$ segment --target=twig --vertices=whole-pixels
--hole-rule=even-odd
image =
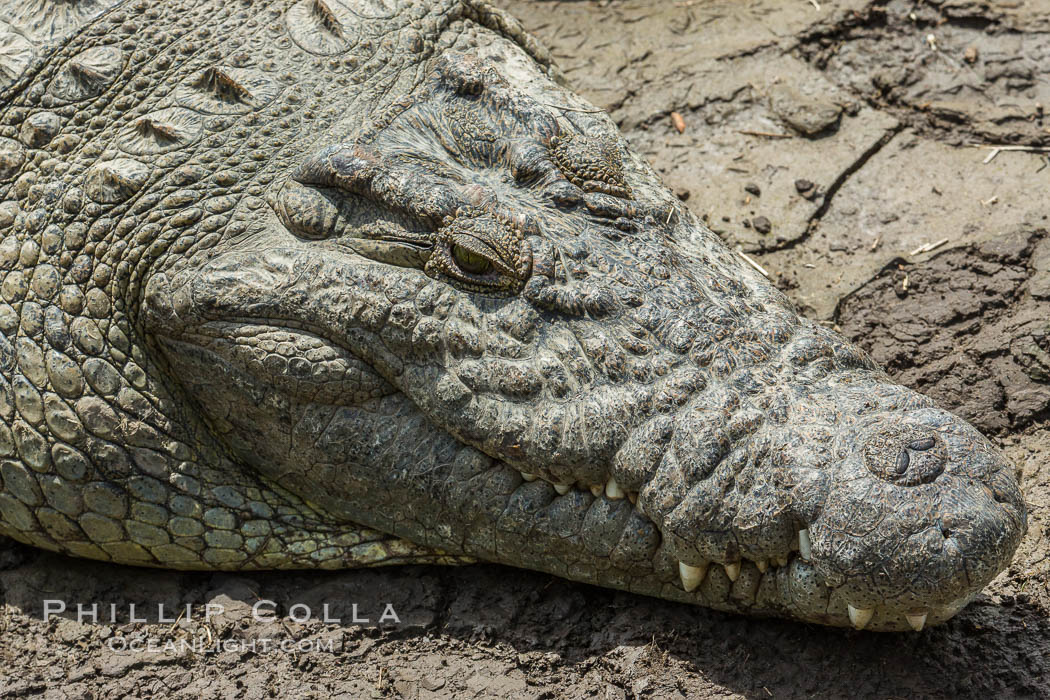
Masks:
[[[976,148],[992,149],[994,154],[1000,151],[1013,151],[1043,153],[1050,153],[1050,147],[1046,147],[1023,145],[984,144],[972,143],[968,146]]]
[[[185,609],[183,609],[177,618],[174,622],[168,629],[169,634],[174,631],[175,628],[184,616],[185,614]]]
[[[769,279],[769,273],[756,261],[744,252],[738,246],[737,250],[738,254],[755,269]]]
[[[924,244],[909,253],[910,256],[913,256],[932,251],[949,241],[949,238],[945,237],[935,242]]]
[[[821,7],[818,1],[816,0],[809,0],[810,4],[816,9],[814,10],[820,11]]]
[[[567,106],[550,104],[551,103],[542,103],[546,106],[551,108],[565,111],[569,111],[585,113],[601,113],[606,110],[600,108],[592,109],[576,108]]]
[[[741,134],[761,137],[783,139],[792,138],[792,135],[786,134],[767,132],[750,130],[736,130]]]

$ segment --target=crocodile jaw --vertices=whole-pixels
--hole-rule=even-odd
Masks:
[[[928,408],[928,401],[888,382],[871,361],[841,338],[797,316],[783,297],[657,186],[650,170],[617,146],[612,126],[599,117],[571,136],[534,94],[517,92],[487,65],[447,55],[429,82],[364,128],[335,126],[286,181],[275,182],[249,236],[170,275],[155,274],[146,289],[147,318],[177,376],[206,378],[190,392],[231,392],[222,404],[246,409],[212,418],[241,460],[335,515],[448,551],[722,609],[873,629],[907,629],[942,621],[964,605],[1010,556],[1024,528],[1024,509],[1015,487],[1004,510],[981,494],[1010,469],[971,428],[922,414],[901,429],[902,416]],[[280,362],[254,361],[237,340],[270,331],[286,332],[294,346],[322,347],[374,393],[335,390],[330,375],[308,372],[325,387],[303,390]],[[946,518],[981,524],[977,535],[942,538],[961,551],[941,554],[916,536]],[[488,249],[501,272],[487,277],[449,268],[457,239],[475,256]],[[901,475],[886,477],[900,451],[929,437],[936,430],[945,463],[936,471],[917,447]],[[868,531],[849,504],[868,495],[882,521],[905,528]],[[369,437],[392,428],[403,459],[394,459]],[[207,363],[184,350],[207,337]],[[981,562],[974,574],[955,573],[960,558]],[[918,586],[915,574],[930,563],[940,571]],[[287,442],[263,445],[254,435],[289,435]],[[467,132],[484,134],[483,148],[461,140]]]
[[[701,391],[683,399],[684,407],[666,417],[638,414],[609,462],[577,465],[552,458],[514,457],[513,447],[534,441],[535,423],[495,438],[475,425],[476,440],[462,427],[466,417],[486,415],[471,392],[448,394],[447,369],[416,370],[409,365],[424,353],[410,352],[399,359],[363,345],[320,288],[345,296],[344,281],[384,270],[298,252],[272,249],[214,259],[201,269],[167,280],[157,276],[147,295],[151,309],[170,308],[181,325],[157,330],[177,376],[199,376],[208,392],[231,392],[219,405],[248,406],[228,434],[290,434],[311,451],[299,455],[246,439],[238,448],[243,459],[291,489],[328,491],[315,501],[334,515],[411,538],[428,537],[444,551],[548,571],[587,581],[739,612],[782,616],[825,624],[886,631],[913,629],[939,623],[957,613],[1008,562],[1025,528],[1024,506],[1007,461],[971,427],[908,390],[884,383],[884,376],[862,367],[853,371],[854,393],[887,396],[882,403],[906,408],[841,422],[826,445],[819,438],[829,426],[816,398],[787,412],[783,424],[768,420],[719,454],[706,479],[689,481],[688,471],[709,457],[701,426],[711,399]],[[357,411],[362,401],[391,406],[412,425],[430,432],[404,434],[411,440],[431,440],[490,461],[499,478],[486,487],[449,485],[458,497],[504,514],[513,502],[526,502],[565,531],[598,526],[594,513],[605,512],[623,537],[633,527],[647,527],[655,540],[635,570],[638,579],[609,580],[587,568],[568,572],[559,559],[568,553],[552,551],[549,561],[472,544],[464,531],[471,525],[446,508],[416,531],[399,522],[378,520],[372,503],[352,487],[371,479],[345,452],[352,438],[332,439],[332,424],[308,421],[320,396],[313,388],[306,397],[291,376],[255,371],[268,363],[248,360],[239,338],[263,339],[275,331],[309,357],[308,347],[323,348],[361,377],[370,373],[370,389],[360,396],[343,389],[327,391],[327,404]],[[890,440],[900,449],[936,435],[934,448],[910,451],[908,470],[887,477],[880,452]],[[333,464],[331,473],[360,474],[339,487],[339,476],[321,486],[299,464]],[[422,483],[398,497],[422,513],[435,495]],[[647,452],[661,465],[639,482],[638,463]],[[827,386],[836,415],[854,396]],[[204,362],[186,350],[188,344],[202,345],[215,354]],[[727,493],[704,492],[737,469]],[[667,420],[672,427],[667,435],[652,433],[651,421]],[[547,415],[547,401],[537,398],[533,415]],[[799,440],[806,435],[824,449],[804,449]],[[385,474],[373,489],[394,488]],[[535,340],[532,356],[544,354],[542,340]],[[242,314],[246,307],[261,315],[253,321]],[[223,367],[213,378],[205,374],[209,366]],[[751,484],[743,494],[731,484]],[[189,298],[197,305],[174,308]],[[422,279],[405,284],[426,288]],[[346,308],[365,309],[351,300]],[[615,555],[607,550],[594,561]]]

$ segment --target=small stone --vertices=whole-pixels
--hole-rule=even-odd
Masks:
[[[767,234],[772,230],[772,225],[769,219],[763,216],[759,216],[751,220],[752,225],[757,232],[761,234]]]
[[[770,104],[772,111],[797,132],[807,136],[814,136],[822,132],[831,130],[837,126],[843,108],[833,102],[804,94],[787,85],[779,85],[770,91]]]
[[[977,60],[979,55],[976,47],[971,45],[966,48],[964,52],[963,57],[966,62],[970,64],[974,64]]]
[[[814,189],[814,183],[806,179],[797,179],[795,182],[795,187],[798,193],[803,194],[803,195],[813,189]]]
[[[755,196],[760,196],[761,192],[760,188],[757,184],[753,183],[749,183],[744,186],[744,190],[749,193]]]

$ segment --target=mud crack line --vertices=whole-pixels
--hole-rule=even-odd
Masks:
[[[764,252],[764,254],[792,249],[808,240],[816,229],[819,223],[830,208],[836,194],[852,175],[862,168],[865,164],[888,144],[905,128],[905,124],[899,122],[895,125],[887,129],[881,137],[864,151],[852,162],[840,172],[827,188],[821,204],[809,218],[804,232],[796,238],[786,241],[782,245],[770,248]]]

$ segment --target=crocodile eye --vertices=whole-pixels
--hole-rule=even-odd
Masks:
[[[465,272],[477,275],[485,274],[492,269],[492,263],[487,258],[459,245],[452,245],[452,256],[458,266]]]

